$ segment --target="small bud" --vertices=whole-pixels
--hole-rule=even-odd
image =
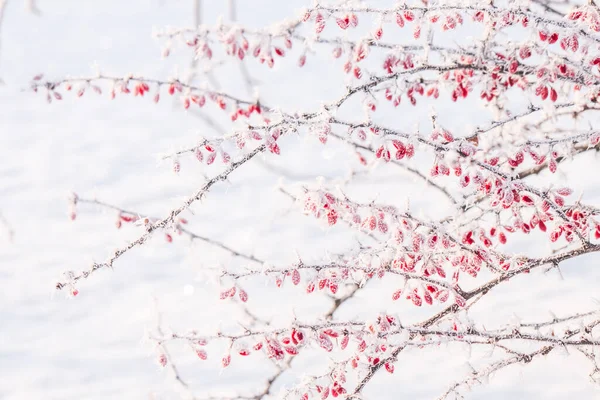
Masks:
[[[166,366],[168,361],[166,355],[161,353],[158,357],[158,362],[161,367],[165,367]]]
[[[222,359],[222,364],[223,368],[225,368],[230,365],[231,360],[231,356],[230,354],[226,354]]]

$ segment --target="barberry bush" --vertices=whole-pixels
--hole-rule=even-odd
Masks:
[[[220,323],[211,320],[179,330],[158,326],[146,333],[159,365],[172,374],[184,398],[257,399],[398,398],[411,374],[445,371],[450,378],[439,398],[457,398],[496,374],[564,350],[580,360],[582,374],[599,383],[600,311],[595,308],[566,307],[565,313],[548,318],[542,303],[548,274],[579,266],[576,260],[596,258],[600,247],[600,210],[564,177],[572,160],[592,155],[599,149],[600,43],[600,10],[595,2],[544,1],[425,1],[418,2],[318,1],[277,24],[261,27],[237,23],[234,18],[190,28],[164,28],[155,32],[163,57],[193,60],[192,76],[169,78],[107,74],[49,79],[41,74],[33,78],[30,88],[53,103],[70,96],[138,97],[142,108],[172,100],[206,128],[198,141],[162,157],[175,176],[196,173],[192,162],[202,165],[202,183],[178,206],[163,215],[148,215],[102,199],[74,193],[69,201],[69,217],[77,222],[92,205],[111,211],[117,229],[131,228],[133,238],[97,262],[63,274],[55,288],[78,298],[102,271],[132,267],[120,259],[143,246],[172,246],[172,242],[203,243],[228,260],[201,270],[210,280],[215,305],[226,302],[244,313],[223,315]],[[241,211],[249,215],[264,201],[273,204],[273,219],[263,225],[290,233],[293,239],[260,244],[284,249],[294,259],[263,256],[244,249],[227,235],[217,238],[202,234],[203,222],[193,214],[209,198],[236,195],[218,187],[245,185],[252,194]],[[193,375],[176,366],[182,350],[224,373],[240,364],[273,363],[272,373],[244,387],[221,393],[206,385],[195,391]],[[540,317],[533,321],[495,318],[498,296],[510,296],[511,284],[526,289]],[[451,362],[444,368],[447,347],[468,353],[470,369],[456,380]],[[256,171],[283,177],[274,190],[253,185]],[[313,251],[300,243],[307,226],[320,226],[319,244]],[[293,314],[286,305],[315,301],[310,313]],[[377,392],[378,377],[388,374],[395,393]],[[282,78],[302,82],[303,91],[287,91]],[[226,227],[229,232],[245,228],[244,218]],[[246,180],[232,181],[247,168],[254,172]],[[594,174],[600,165],[596,162],[580,174]],[[265,305],[264,296],[279,300]],[[280,312],[289,318],[273,318]]]

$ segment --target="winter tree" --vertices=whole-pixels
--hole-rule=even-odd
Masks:
[[[195,190],[159,216],[104,198],[75,192],[69,200],[69,217],[77,224],[99,208],[108,211],[103,220],[126,232],[126,240],[115,240],[115,249],[89,265],[73,266],[54,286],[77,300],[94,295],[101,304],[103,293],[88,293],[98,275],[145,268],[135,253],[150,246],[173,253],[201,247],[190,255],[194,267],[187,276],[192,286],[212,300],[190,305],[199,315],[149,327],[144,342],[184,399],[256,399],[397,398],[410,391],[413,398],[458,398],[483,395],[487,382],[508,371],[538,370],[537,382],[550,382],[543,365],[557,353],[563,359],[574,359],[577,373],[594,386],[600,382],[600,312],[592,300],[585,305],[563,274],[579,273],[583,280],[598,278],[591,273],[600,247],[600,217],[593,177],[600,165],[594,155],[599,148],[600,44],[600,10],[594,0],[587,3],[552,0],[426,1],[318,1],[269,26],[257,26],[230,1],[230,14],[214,22],[201,17],[203,4],[197,2],[197,26],[156,29],[157,53],[180,66],[174,76],[117,75],[99,71],[83,77],[34,76],[30,89],[54,105],[70,96],[84,101],[97,93],[110,100],[136,96],[140,108],[171,107],[200,126],[198,140],[164,152],[159,168],[171,168],[174,178],[194,178]],[[196,367],[223,371],[216,382],[199,384]],[[245,243],[238,237],[255,222],[259,224]],[[220,309],[219,318],[198,317],[208,309]],[[570,166],[583,159],[587,168],[576,170]],[[162,310],[162,319],[179,310]],[[548,285],[565,289],[548,292]]]

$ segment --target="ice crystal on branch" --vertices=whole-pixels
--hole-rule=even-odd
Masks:
[[[80,273],[71,273],[55,287],[78,294],[77,284],[99,270],[114,267],[121,256],[147,244],[155,233],[165,235],[167,243],[177,243],[180,235],[226,252],[231,258],[243,260],[243,265],[228,263],[218,271],[210,270],[218,284],[215,301],[239,306],[250,319],[250,326],[235,330],[211,325],[212,334],[154,334],[160,366],[167,367],[172,362],[165,349],[172,342],[186,342],[200,361],[218,360],[214,367],[231,369],[257,353],[276,364],[278,372],[250,399],[272,395],[281,373],[294,370],[296,357],[312,353],[322,364],[319,371],[285,390],[284,397],[301,399],[360,398],[380,371],[396,375],[401,353],[456,342],[499,350],[501,356],[450,387],[441,397],[456,394],[500,369],[544,355],[561,346],[588,354],[599,347],[597,311],[583,312],[533,325],[553,329],[547,332],[524,323],[489,330],[469,317],[469,309],[494,294],[493,288],[510,283],[516,275],[531,280],[532,291],[540,276],[530,272],[558,266],[564,261],[600,250],[600,208],[580,201],[572,188],[553,184],[564,161],[599,148],[600,136],[597,118],[600,89],[600,17],[596,6],[541,3],[460,1],[400,3],[390,8],[377,8],[361,2],[318,2],[294,18],[263,28],[249,28],[237,23],[222,23],[187,29],[166,29],[156,33],[171,54],[180,51],[178,45],[206,66],[246,62],[259,70],[289,69],[293,77],[309,61],[312,69],[329,62],[347,84],[332,97],[311,99],[311,106],[298,110],[287,109],[267,99],[222,90],[213,84],[135,76],[99,76],[48,81],[36,75],[30,88],[45,94],[50,102],[63,100],[68,91],[83,99],[89,90],[112,97],[130,95],[141,99],[151,92],[155,103],[167,96],[176,97],[182,110],[200,110],[205,119],[223,115],[229,125],[212,138],[204,138],[166,157],[175,173],[186,174],[186,157],[195,159],[212,174],[179,206],[163,216],[151,217],[97,200],[73,197],[68,208],[73,221],[81,204],[90,203],[114,210],[118,227],[138,221],[137,239],[121,246],[105,260]],[[183,214],[207,196],[217,196],[212,189],[238,171],[256,163],[258,157],[292,167],[292,158],[304,150],[286,139],[294,134],[322,147],[346,150],[345,166],[352,169],[349,179],[305,180],[298,185],[282,185],[279,195],[324,232],[352,232],[358,240],[345,243],[344,250],[320,254],[300,254],[296,262],[263,259],[189,228]],[[258,280],[266,282],[265,291],[298,296],[329,298],[333,304],[314,318],[279,326],[252,314],[253,301],[263,294],[255,287]],[[410,174],[435,196],[431,203],[445,209],[443,217],[379,199],[370,184],[380,169]],[[378,289],[367,294],[394,307],[411,307],[426,315],[421,321],[403,325],[399,316],[369,307],[360,319],[339,319],[336,312],[367,285]],[[489,122],[460,127],[443,109],[455,104],[479,108]],[[511,245],[535,236],[552,251],[516,253]],[[401,111],[433,107],[434,115],[411,127]],[[582,327],[560,331],[553,326],[567,321],[579,321]],[[225,341],[226,352],[212,356],[210,345]],[[529,178],[547,176],[548,185]],[[523,352],[519,346],[524,342],[535,350]],[[255,191],[256,200],[268,194]],[[410,192],[411,200],[424,195]]]

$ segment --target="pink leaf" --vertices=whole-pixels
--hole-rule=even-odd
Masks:
[[[333,349],[333,344],[329,336],[323,333],[319,333],[318,340],[320,347],[321,347],[328,352],[331,352]]]

